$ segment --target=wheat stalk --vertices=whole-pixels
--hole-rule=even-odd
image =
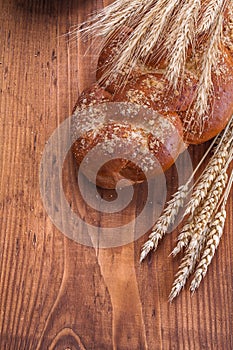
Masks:
[[[219,47],[220,41],[223,22],[223,15],[221,12],[211,33],[209,38],[208,43],[205,48],[205,53],[202,58],[201,69],[201,74],[198,83],[198,87],[196,93],[196,97],[193,109],[187,111],[186,116],[184,122],[186,126],[186,130],[192,130],[193,134],[197,129],[200,136],[203,132],[206,119],[208,120],[208,114],[210,107],[210,98],[213,94],[212,72],[212,68],[216,66],[218,62],[219,58]]]
[[[170,226],[174,221],[181,208],[184,204],[184,199],[192,190],[194,186],[190,186],[192,180],[199,168],[206,158],[216,142],[219,134],[213,141],[207,150],[185,185],[181,186],[170,201],[167,204],[166,208],[152,229],[152,231],[147,240],[142,247],[141,251],[140,262],[144,260],[151,250],[156,250],[159,242],[166,234]],[[203,187],[205,187],[206,195],[214,179],[215,179],[222,169],[222,165],[224,162],[222,160],[217,160],[220,155],[222,150],[228,147],[232,136],[232,131],[233,117],[229,122],[212,157],[206,171],[204,173],[199,179],[200,183],[196,186]],[[192,223],[190,226],[191,218],[190,221],[186,224],[178,237],[178,242],[171,254],[175,255],[188,245],[190,238],[190,231],[192,231]],[[188,202],[184,216],[194,212],[194,205],[197,207],[200,203],[198,188],[191,197],[192,205]],[[210,173],[213,165],[215,168],[215,176],[210,177]],[[208,189],[206,185],[206,180],[211,178],[212,180],[211,184],[208,181]],[[225,158],[228,153],[224,153]],[[221,166],[217,167],[220,162]]]
[[[166,234],[170,225],[174,223],[175,218],[184,204],[184,198],[186,198],[192,189],[192,185],[190,188],[190,185],[196,173],[212,149],[218,137],[217,135],[203,156],[198,165],[191,175],[186,183],[179,188],[177,192],[173,195],[171,200],[167,204],[165,209],[160,217],[154,226],[153,225],[152,231],[147,240],[142,247],[141,252],[140,259],[140,263],[144,260],[151,250],[156,250],[159,242]]]
[[[172,252],[175,256],[184,246],[188,246],[186,250],[185,255],[182,261],[175,279],[169,299],[171,301],[178,295],[186,283],[188,278],[195,268],[200,256],[202,249],[204,249],[193,280],[190,287],[192,292],[196,290],[205,274],[218,246],[223,231],[225,220],[225,206],[232,186],[233,178],[233,171],[227,184],[228,179],[227,170],[233,159],[233,148],[232,148],[228,155],[228,159],[220,173],[212,185],[207,197],[202,203],[202,207],[197,207],[192,218],[186,227],[183,233],[180,237],[177,246]],[[219,212],[219,207],[223,201],[223,203]]]
[[[186,253],[179,267],[179,269],[176,275],[175,281],[174,281],[171,292],[169,296],[169,300],[170,302],[176,297],[177,297],[185,285],[188,278],[193,271],[194,268],[202,247],[204,238],[204,234],[200,235],[196,233],[193,237],[194,245],[192,241],[189,243],[189,247],[187,248]]]
[[[226,0],[210,0],[204,4],[204,7],[202,12],[200,12],[199,19],[198,34],[202,34],[209,31],[214,24],[220,12],[221,13],[223,9],[226,5]]]
[[[168,299],[171,301],[179,294],[181,290],[185,285],[188,278],[193,271],[198,260],[200,253],[205,242],[207,231],[208,233],[208,225],[212,218],[227,182],[227,173],[222,173],[224,174],[219,175],[208,194],[208,196],[204,202],[201,209],[193,219],[190,225],[193,223],[193,230],[191,233],[192,237],[185,253],[185,257],[183,258],[174,282],[171,293]]]
[[[164,236],[167,233],[169,226],[173,224],[176,217],[180,209],[183,205],[188,192],[188,185],[186,184],[181,186],[175,194],[174,194],[172,199],[168,202],[166,207],[163,213],[153,227],[150,235],[148,240],[142,247],[140,258],[140,262],[142,262],[151,250],[156,250],[159,242]]]
[[[168,79],[176,89],[178,82],[180,76],[183,76],[184,72],[187,55],[187,50],[190,44],[193,44],[194,39],[197,25],[197,20],[198,16],[201,6],[201,0],[190,0],[186,1],[182,8],[177,15],[175,20],[172,26],[169,34],[164,46],[168,48],[168,53],[170,48],[173,48],[168,55],[168,61],[169,63],[167,68],[166,75]]]
[[[220,239],[222,235],[225,223],[226,217],[226,211],[224,206],[219,212],[215,215],[214,220],[211,224],[209,228],[208,233],[206,245],[200,261],[195,272],[194,279],[192,280],[190,288],[191,292],[193,292],[198,288],[200,284],[202,279],[203,279],[207,272],[208,267],[210,264],[214,256],[216,250],[219,244]]]
[[[199,40],[199,35],[205,33],[205,44],[202,42],[202,52],[198,46],[193,45],[194,54],[198,53],[201,64],[201,74],[199,80],[196,98],[194,105],[193,114],[191,118],[186,118],[187,126],[195,126],[204,119],[205,115],[208,111],[208,101],[213,92],[211,72],[217,61],[219,50],[218,48],[221,35],[223,19],[223,13],[227,4],[229,4],[229,0],[210,0],[202,2],[201,0],[188,0],[184,2],[183,0],[147,0],[143,1],[139,0],[117,0],[92,17],[78,27],[74,29],[71,35],[76,35],[80,33],[84,36],[91,34],[97,37],[101,37],[108,41],[123,26],[127,26],[133,30],[109,63],[102,80],[114,80],[116,74],[126,71],[125,80],[126,80],[137,63],[141,61],[145,61],[151,55],[157,57],[168,53],[168,66],[165,75],[174,87],[176,87],[179,79],[183,74],[189,45]],[[124,78],[120,83],[124,84]],[[203,123],[199,124],[203,127]]]
[[[208,267],[212,260],[218,247],[220,240],[222,236],[226,219],[226,205],[228,197],[232,187],[233,179],[233,172],[232,172],[226,189],[222,201],[220,201],[219,206],[221,206],[219,212],[217,207],[216,212],[214,219],[209,228],[208,236],[207,238],[207,242],[199,263],[195,272],[194,278],[191,283],[190,288],[191,292],[194,292],[199,286],[202,280],[205,276],[207,272]],[[231,158],[232,161],[232,155]]]
[[[232,146],[232,141],[233,139],[232,134],[232,130],[229,130],[229,133],[226,134],[226,139],[222,138],[220,147],[217,147],[215,152],[199,179],[197,184],[191,196],[189,203],[187,204],[184,216],[189,215],[193,216],[196,209],[205,198],[213,182],[220,173],[224,167],[227,161],[228,153],[229,155],[229,150]],[[231,135],[230,139],[227,138]]]
[[[127,67],[127,75],[125,78],[126,80],[132,70],[140,60],[145,61],[155,46],[160,44],[160,40],[164,37],[168,24],[171,19],[171,15],[177,6],[181,5],[182,1],[172,0],[159,0],[151,5],[149,10],[145,9],[143,13],[142,10],[139,15],[138,22],[133,31],[121,46],[116,54],[108,65],[108,70],[107,68],[105,74],[101,79],[101,81],[107,80],[114,80],[115,74],[125,72],[125,67]],[[129,27],[133,26],[131,22]]]

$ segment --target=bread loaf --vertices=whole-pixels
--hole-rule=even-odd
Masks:
[[[190,49],[187,65],[184,71],[184,75],[177,89],[171,89],[165,77],[165,72],[166,58],[156,60],[152,58],[148,60],[147,64],[140,63],[134,68],[129,76],[127,84],[122,84],[124,77],[128,72],[121,72],[115,76],[111,82],[105,81],[104,85],[106,90],[114,94],[114,101],[127,101],[136,103],[147,106],[159,111],[174,112],[178,113],[184,123],[184,139],[186,143],[198,144],[207,141],[215,136],[224,129],[229,119],[233,113],[233,61],[231,55],[233,52],[233,46],[230,45],[230,30],[228,27],[228,41],[228,48],[222,44],[220,48],[221,53],[218,64],[212,71],[213,93],[209,100],[209,109],[204,117],[204,130],[200,130],[202,126],[195,123],[195,128],[191,129],[187,126],[189,118],[198,119],[194,112],[195,94],[197,87],[197,83],[200,73],[198,54],[193,57]],[[101,74],[107,74],[108,61],[105,61],[107,56],[109,61],[113,55],[117,54],[117,47],[112,43],[104,47],[100,55],[97,72],[97,79],[101,79]],[[119,46],[125,36],[118,35],[119,39],[118,44]],[[205,38],[200,38],[200,47],[201,41]],[[231,47],[232,52],[228,51]],[[121,88],[118,87],[121,83]]]
[[[109,64],[114,56],[118,54],[120,46],[131,33],[131,29],[124,27],[116,32],[103,48],[99,58],[97,70],[97,79],[99,83],[94,84],[80,95],[74,110],[76,117],[72,127],[75,133],[81,124],[86,126],[73,144],[72,150],[78,165],[82,164],[82,171],[89,179],[101,187],[108,188],[115,188],[118,181],[126,178],[132,183],[138,183],[157,174],[167,170],[189,143],[197,144],[207,141],[219,133],[226,125],[233,112],[233,44],[232,27],[229,27],[230,19],[224,29],[225,36],[224,41],[221,45],[218,65],[212,69],[213,94],[209,98],[209,108],[206,114],[202,119],[204,126],[198,124],[199,119],[195,112],[195,101],[200,73],[200,63],[197,51],[193,56],[192,49],[188,50],[188,60],[176,89],[172,88],[166,78],[166,67],[167,63],[166,52],[161,55],[153,54],[144,62],[140,62],[132,68],[127,67],[119,72],[111,72],[111,77],[109,81]],[[123,113],[119,112],[116,120],[107,114],[101,113],[101,109],[95,111],[95,107],[104,103],[122,104]],[[140,118],[136,117],[135,110],[138,106],[144,110]],[[196,127],[191,128],[186,125],[194,119]],[[87,109],[87,115],[81,117],[79,112]],[[90,106],[94,106],[93,113],[88,113]],[[201,51],[203,36],[199,41]],[[102,162],[107,154],[107,160]]]
[[[99,186],[105,188],[115,188],[118,181],[126,178],[132,183],[138,183],[154,176],[168,169],[174,162],[180,153],[184,149],[183,138],[183,129],[181,121],[176,113],[167,112],[161,113],[157,112],[151,113],[149,109],[144,108],[143,115],[139,116],[135,113],[135,105],[128,103],[122,104],[122,108],[126,111],[118,116],[114,122],[110,118],[111,116],[93,112],[94,116],[89,112],[82,118],[78,112],[84,107],[93,106],[102,102],[113,101],[99,85],[94,85],[82,93],[80,97],[76,108],[77,116],[72,126],[73,132],[83,124],[88,125],[81,136],[73,144],[72,151],[79,166],[82,162],[82,171],[90,181],[94,182]],[[109,161],[101,163],[105,156],[108,156]],[[128,118],[122,118],[126,114]]]

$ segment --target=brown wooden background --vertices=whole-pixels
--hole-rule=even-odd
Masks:
[[[43,207],[39,190],[38,172],[42,152],[46,141],[55,129],[71,112],[80,91],[94,79],[96,57],[88,53],[84,58],[85,44],[75,41],[68,45],[65,35],[73,25],[84,20],[88,14],[103,6],[102,1],[90,0],[35,0],[0,0],[0,104],[0,148],[1,171],[0,194],[0,349],[14,350],[57,349],[62,350],[86,349],[90,350],[183,349],[233,349],[233,292],[232,197],[229,202],[226,228],[218,251],[198,292],[192,296],[187,287],[171,305],[167,300],[179,260],[168,257],[178,232],[171,234],[162,242],[156,254],[140,266],[138,261],[141,244],[145,241],[147,235],[126,246],[104,250],[83,246],[67,238],[52,224]],[[64,168],[63,181],[67,196],[73,208],[78,207],[81,214],[91,221],[104,226],[108,220],[104,216],[87,209],[82,202],[76,189],[73,161],[69,155]],[[132,219],[143,202],[145,195],[143,186],[139,186],[133,203],[125,214],[111,219],[121,223],[127,218]],[[203,146],[190,150],[195,164],[204,150]],[[175,173],[173,168],[168,174],[168,192],[172,192]],[[107,199],[110,192],[102,192]]]

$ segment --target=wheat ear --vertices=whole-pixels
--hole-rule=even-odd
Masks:
[[[185,211],[184,216],[189,215],[193,215],[196,209],[204,199],[206,196],[210,187],[217,176],[221,171],[224,167],[227,161],[229,150],[232,146],[233,136],[233,119],[231,119],[223,134],[217,147],[216,148],[214,153],[204,171],[199,178],[192,194],[190,200],[187,205]]]
[[[187,130],[191,130],[201,135],[203,131],[205,123],[210,107],[210,97],[213,96],[212,69],[214,67],[216,67],[219,57],[219,45],[220,41],[223,22],[223,14],[221,13],[210,36],[207,44],[205,50],[205,54],[202,58],[201,71],[201,75],[198,82],[198,87],[196,93],[196,97],[193,109],[187,111],[187,115],[184,120],[185,125]]]
[[[232,172],[225,192],[223,197],[222,204],[220,201],[219,206],[221,207],[219,211],[216,208],[216,212],[214,220],[210,225],[207,240],[207,242],[200,261],[195,272],[194,278],[191,283],[190,288],[191,292],[194,292],[199,286],[202,280],[205,276],[207,272],[208,267],[212,260],[218,247],[220,240],[222,236],[226,219],[226,205],[229,194],[232,187],[233,179],[233,172]]]
[[[107,80],[105,79],[113,80],[116,73],[125,72],[125,67],[129,68],[127,74],[126,79],[139,60],[145,61],[148,57],[155,46],[160,44],[160,40],[164,37],[165,28],[167,28],[173,12],[177,6],[181,6],[182,1],[172,0],[169,1],[165,0],[159,0],[156,2],[152,1],[150,8],[142,11],[139,14],[140,17],[135,16],[135,22],[138,21],[129,37],[125,41],[119,49],[117,53],[109,64],[106,70],[105,75],[101,80]],[[130,23],[130,27],[132,27],[133,23]],[[148,4],[149,0],[145,3]]]
[[[198,16],[201,6],[201,0],[190,0],[185,2],[182,8],[176,16],[176,20],[171,27],[170,32],[164,45],[168,50],[168,61],[169,63],[167,68],[166,75],[171,84],[175,88],[177,88],[179,77],[183,76],[184,72],[185,64],[187,56],[187,52],[189,45],[193,45],[197,24],[197,20]],[[179,23],[179,26],[176,24]]]
[[[189,0],[185,1],[181,0],[147,0],[143,1],[139,0],[117,0],[100,11],[97,15],[93,16],[80,26],[74,29],[70,35],[76,35],[80,33],[85,37],[89,34],[104,38],[107,42],[114,34],[114,33],[124,26],[129,27],[132,31],[108,66],[106,73],[105,80],[115,78],[113,72],[118,73],[125,71],[125,67],[129,67],[126,78],[128,77],[135,64],[142,61],[146,61],[149,56],[154,56],[159,60],[163,55],[168,56],[168,66],[166,76],[171,83],[176,86],[179,78],[182,78],[183,70],[186,60],[188,45],[193,45],[193,53],[197,53],[201,62],[201,75],[198,84],[196,100],[194,104],[193,114],[193,118],[186,118],[187,127],[196,126],[195,118],[200,123],[200,118],[204,119],[205,115],[208,111],[208,105],[209,99],[212,94],[212,84],[211,71],[217,61],[219,51],[218,46],[222,31],[223,17],[223,13],[230,0],[210,0],[202,2],[201,0]],[[203,33],[205,36],[205,42],[203,41],[204,48],[200,53],[200,47],[193,44],[198,41]]]
[[[192,238],[192,236],[196,233],[200,235],[203,230],[207,225],[211,218],[213,214],[218,202],[220,199],[227,182],[227,176],[225,168],[217,177],[212,184],[212,186],[204,199],[201,206],[196,209],[193,216],[191,216],[189,221],[183,228],[179,236],[178,237],[178,241],[176,246],[173,250],[171,254],[174,256],[180,252],[182,248],[187,246]]]
[[[199,19],[198,33],[200,34],[208,32],[213,26],[219,14],[220,13],[221,13],[223,8],[225,8],[226,4],[226,0],[209,0],[209,1],[205,3],[203,7],[203,11],[199,14]]]
[[[227,200],[232,186],[233,178],[233,174],[232,172],[228,182],[227,170],[233,159],[233,148],[231,148],[228,157],[229,157],[223,169],[214,182],[209,192],[207,197],[203,203],[201,208],[197,208],[197,213],[195,212],[191,222],[193,223],[191,235],[188,238],[190,241],[175,279],[169,299],[171,301],[178,295],[186,283],[187,279],[194,270],[203,248],[203,252],[200,262],[195,273],[194,279],[191,285],[191,291],[193,292],[199,285],[204,276],[217,248],[221,236],[223,231],[225,221],[224,216],[224,212]],[[219,211],[219,207],[223,202],[220,212]],[[220,224],[216,226],[219,221],[220,219]]]
[[[176,256],[183,248],[187,247],[192,237],[193,232],[195,228],[198,223],[198,219],[201,214],[200,209],[204,202],[204,205],[208,204],[208,201],[212,201],[212,206],[214,210],[214,202],[216,207],[218,204],[218,199],[213,197],[213,193],[217,193],[218,197],[224,189],[225,185],[224,184],[223,188],[218,190],[218,185],[225,177],[225,184],[227,179],[227,170],[232,159],[233,149],[233,143],[231,143],[231,149],[229,153],[227,153],[228,159],[225,163],[224,167],[220,169],[219,174],[211,183],[212,184],[208,183],[208,190],[203,197],[200,201],[198,199],[198,204],[191,198],[188,204],[188,209],[190,206],[190,202],[192,210],[188,210],[189,216],[188,221],[183,227],[178,237],[176,246],[171,253],[171,255]],[[193,203],[195,204],[195,208],[193,210]],[[195,198],[198,193],[196,191]],[[208,210],[208,205],[207,208]]]
[[[192,189],[192,181],[195,175],[199,168],[206,158],[216,142],[218,137],[217,135],[209,147],[200,161],[198,165],[193,172],[186,183],[179,188],[177,192],[173,195],[171,200],[167,202],[166,207],[162,214],[154,226],[153,225],[152,231],[147,240],[142,247],[141,252],[140,259],[140,263],[144,260],[151,250],[156,250],[159,242],[164,236],[167,232],[169,227],[174,221],[177,215],[184,204],[184,200]]]
[[[209,228],[209,232],[208,232],[206,245],[200,261],[195,272],[194,279],[192,280],[190,288],[191,292],[193,292],[198,288],[200,284],[202,279],[203,279],[207,272],[208,267],[210,264],[214,256],[216,250],[219,244],[220,239],[222,235],[225,223],[226,217],[226,211],[224,207],[215,215],[214,220],[211,224]]]
[[[220,175],[223,169],[227,162],[227,157],[229,163],[229,148],[231,151],[233,144],[233,116],[228,123],[228,124],[221,136],[214,153],[205,169],[194,185],[194,189],[191,195],[191,197],[187,205],[184,213],[182,218],[188,217],[187,223],[183,227],[178,237],[176,246],[171,253],[171,255],[176,256],[183,248],[187,247],[190,241],[192,235],[193,229],[195,225],[192,219],[198,212],[200,207],[207,196],[208,192],[217,176]],[[192,189],[190,187],[190,192]]]
[[[185,285],[188,278],[193,271],[198,260],[201,251],[206,239],[206,235],[208,231],[208,226],[211,221],[217,205],[221,197],[227,181],[227,173],[219,175],[210,191],[206,200],[205,200],[201,209],[197,215],[193,217],[194,228],[192,233],[192,237],[188,246],[181,264],[175,279],[169,299],[171,301],[179,294],[181,290]]]
[[[154,226],[148,240],[142,247],[140,259],[140,262],[142,262],[151,250],[156,250],[159,242],[164,236],[167,232],[169,226],[173,224],[176,217],[180,209],[183,205],[188,192],[188,188],[187,184],[181,186],[178,190],[173,196],[173,197],[167,204],[167,206],[162,214]]]

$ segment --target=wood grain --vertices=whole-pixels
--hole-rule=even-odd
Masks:
[[[141,244],[146,240],[146,235],[127,245],[115,248],[103,249],[81,245],[66,237],[54,226],[47,215],[42,203],[39,186],[39,165],[46,141],[59,124],[70,115],[79,93],[93,81],[97,57],[91,51],[84,56],[85,44],[75,39],[68,45],[65,35],[71,26],[83,21],[88,14],[103,6],[101,1],[18,0],[0,1],[1,44],[0,49],[0,136],[1,181],[0,186],[0,223],[1,227],[0,246],[0,349],[14,350],[57,349],[104,350],[117,349],[121,350],[194,349],[233,349],[233,296],[232,193],[228,205],[228,219],[220,247],[198,292],[191,296],[187,287],[171,305],[167,300],[180,257],[174,259],[168,257],[178,232],[168,235],[159,247],[158,251],[140,266],[138,262]],[[63,178],[64,189],[71,207],[96,226],[120,225],[135,218],[146,199],[144,186],[136,186],[134,200],[125,213],[110,217],[88,207],[83,201],[77,188],[75,170],[72,158],[69,154],[64,165]],[[168,197],[175,188],[176,173],[174,168],[167,173]],[[189,149],[193,163],[197,163],[206,146]],[[108,199],[110,191],[101,191],[103,198]],[[130,235],[134,236],[133,220]],[[88,231],[88,235],[93,239],[92,232]]]

